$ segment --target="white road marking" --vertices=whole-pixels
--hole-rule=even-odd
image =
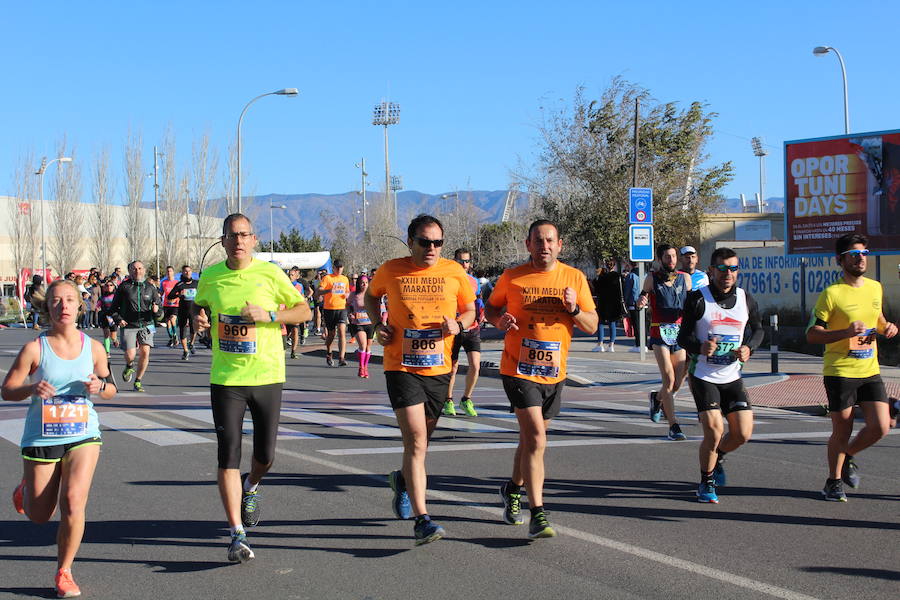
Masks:
[[[101,425],[130,435],[159,446],[184,445],[206,443],[213,443],[212,439],[172,427],[168,427],[157,422],[146,419],[124,411],[109,411],[102,414]]]

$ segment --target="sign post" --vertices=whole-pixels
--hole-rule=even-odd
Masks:
[[[643,188],[631,187],[629,191],[629,257],[632,262],[638,262],[638,285],[642,287],[645,277],[644,262],[652,262],[653,258],[654,239],[653,234],[653,197],[651,188]],[[646,358],[646,314],[645,310],[640,310],[636,329],[635,339],[640,351],[640,359],[642,363]]]

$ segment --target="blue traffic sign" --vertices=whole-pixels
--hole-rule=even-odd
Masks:
[[[629,224],[653,224],[653,197],[651,188],[629,188]]]
[[[633,224],[629,226],[629,257],[631,261],[636,262],[642,261],[649,262],[653,260],[654,236],[653,224],[649,225],[644,224],[638,225]]]

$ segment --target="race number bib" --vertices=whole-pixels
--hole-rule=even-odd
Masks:
[[[676,323],[661,323],[659,327],[661,340],[662,339],[665,345],[676,345],[680,328],[680,324]]]
[[[218,338],[220,351],[235,354],[256,354],[257,348],[257,331],[255,322],[246,321],[239,315],[226,315],[220,313],[218,319]]]
[[[183,298],[188,301],[194,301],[197,292],[196,288],[187,288],[183,290]]]
[[[364,311],[355,313],[355,319],[357,325],[371,325],[371,320],[369,317],[367,312]]]
[[[347,291],[345,284],[342,282],[335,282],[330,290],[332,294],[341,296],[346,295]]]
[[[151,336],[155,334],[156,329],[155,324],[151,323],[152,324],[148,324],[145,328],[149,334]]]
[[[439,328],[422,330],[410,329],[404,329],[404,334],[402,342],[402,358],[401,365],[409,367],[424,367],[443,366],[445,361],[443,331]]]
[[[869,359],[875,356],[876,342],[875,338],[876,330],[873,328],[867,330],[862,334],[849,338],[849,357],[856,359]]]
[[[561,341],[543,341],[524,338],[521,343],[519,358],[517,365],[517,373],[521,375],[550,377],[554,378],[559,376],[561,365]]]
[[[89,416],[89,405],[86,397],[71,395],[62,395],[42,400],[42,435],[46,437],[58,437],[79,435],[86,434]]]
[[[718,365],[727,365],[735,362],[738,358],[732,353],[740,346],[741,340],[741,335],[732,335],[717,333],[709,333],[708,339],[716,341],[717,345],[713,355],[707,357],[707,363]]]

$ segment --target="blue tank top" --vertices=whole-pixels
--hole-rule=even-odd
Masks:
[[[39,338],[41,350],[39,366],[31,377],[32,383],[46,379],[56,390],[56,396],[45,400],[33,395],[27,414],[21,444],[22,448],[69,444],[100,436],[99,421],[84,383],[94,370],[90,338],[81,333],[82,349],[78,357],[72,360],[66,360],[57,356],[51,347],[44,332]]]

